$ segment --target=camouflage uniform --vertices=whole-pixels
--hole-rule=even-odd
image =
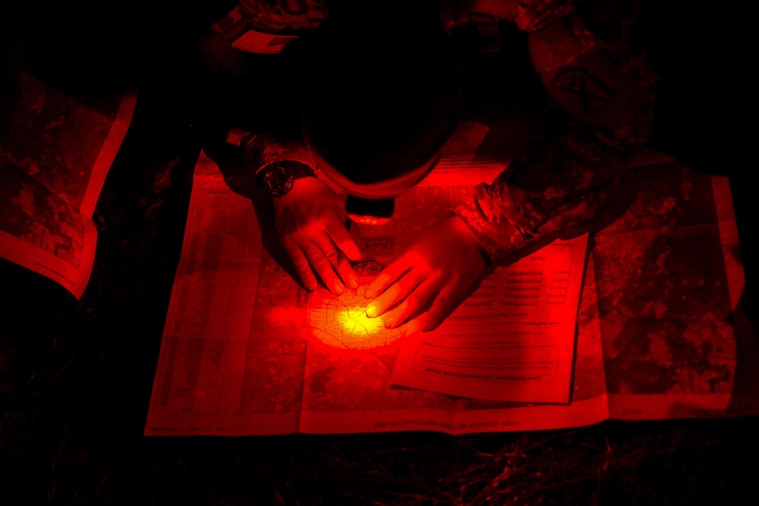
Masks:
[[[486,51],[497,45],[497,37],[492,37],[501,23],[511,23],[527,35],[530,60],[551,100],[563,113],[564,119],[546,130],[539,142],[529,144],[510,161],[507,168],[491,183],[477,186],[472,198],[452,210],[474,231],[493,262],[504,265],[516,260],[532,247],[556,238],[582,232],[603,221],[603,216],[628,188],[622,181],[630,171],[630,156],[644,147],[650,138],[657,76],[649,69],[641,51],[633,46],[636,25],[633,8],[623,11],[610,2],[595,2],[594,9],[583,9],[583,4],[569,0],[448,0],[441,3],[439,15],[449,32],[466,25],[475,26]],[[261,53],[277,53],[299,34],[315,30],[328,15],[328,2],[320,0],[242,0],[227,16],[213,24],[213,32],[240,50]],[[263,134],[251,138],[248,153],[254,168],[284,157],[313,163],[303,146],[297,142],[279,143]],[[594,31],[588,26],[603,27]]]

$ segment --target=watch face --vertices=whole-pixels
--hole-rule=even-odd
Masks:
[[[263,186],[272,196],[277,197],[285,195],[292,189],[294,180],[292,176],[288,175],[284,168],[275,164],[264,172],[262,182]]]
[[[294,185],[294,181],[301,178],[314,176],[314,172],[312,168],[301,162],[290,160],[284,160],[282,161],[272,162],[256,174],[256,184],[270,195],[274,197],[281,197],[291,191]]]

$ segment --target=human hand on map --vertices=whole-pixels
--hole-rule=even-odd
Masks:
[[[351,265],[350,260],[360,260],[361,251],[345,226],[346,216],[343,199],[315,177],[297,179],[290,193],[273,201],[275,226],[280,242],[293,261],[296,270],[306,290],[314,290],[318,287],[317,274],[328,290],[336,294],[342,293],[349,287],[353,289],[358,288],[358,276]]]
[[[371,318],[383,315],[383,320],[387,328],[394,328],[408,321],[417,320],[423,332],[434,330],[453,312],[492,270],[490,261],[476,236],[460,218],[452,216],[427,229],[416,237],[404,252],[388,265],[366,289],[365,296],[372,299],[367,306],[367,316]]]

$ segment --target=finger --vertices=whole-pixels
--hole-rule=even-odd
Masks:
[[[335,294],[339,294],[344,292],[346,288],[336,273],[329,258],[332,253],[325,253],[319,245],[312,241],[306,241],[302,247],[310,262],[311,267],[320,277],[326,288]],[[338,259],[335,253],[334,258]]]
[[[386,312],[382,318],[385,328],[390,329],[398,327],[405,321],[408,316],[409,301],[404,300],[395,307]]]
[[[387,312],[383,318],[386,328],[395,328],[406,323],[409,319],[414,317],[422,312],[433,303],[436,295],[440,290],[440,283],[434,282],[423,282],[416,287],[413,292],[406,297],[406,299]]]
[[[411,335],[415,333],[419,330],[420,326],[419,320],[418,318],[410,320],[406,326],[406,327],[405,331],[407,336]]]
[[[374,256],[374,261],[376,262],[384,268],[390,266],[393,262],[400,261],[402,257],[408,253],[408,251],[405,247],[401,247],[393,250],[387,253]]]
[[[358,276],[354,270],[348,258],[339,250],[328,236],[323,235],[313,239],[319,248],[324,252],[332,267],[332,269],[339,277],[343,284],[348,286],[352,289],[356,289],[359,285],[358,280]],[[345,286],[343,286],[341,292],[345,290]],[[333,284],[328,285],[333,287]]]
[[[342,285],[339,294],[347,288],[343,285],[348,285],[351,289],[356,289],[359,285],[358,280],[358,276],[354,270],[348,258],[339,250],[335,246],[331,239],[324,234],[313,239],[313,242],[324,252],[332,267],[332,271],[336,273],[338,277],[342,282],[343,286]],[[334,281],[328,285],[334,288]]]
[[[454,311],[461,301],[459,290],[456,289],[456,285],[448,285],[441,290],[440,294],[433,302],[429,310],[423,318],[421,325],[422,332],[428,332],[434,330]]]
[[[301,281],[307,290],[312,291],[316,289],[318,285],[317,281],[313,273],[310,262],[300,247],[290,241],[284,241],[283,246],[290,257]]]
[[[383,293],[368,304],[366,313],[369,318],[382,315],[390,309],[403,302],[417,287],[423,280],[410,274],[403,277],[386,289]]]
[[[333,270],[336,272],[340,255],[340,251],[335,246],[331,239],[326,235],[322,234],[310,238],[311,242],[315,244],[322,252],[324,257],[328,260]]]
[[[414,267],[403,261],[403,258],[399,258],[398,260],[392,263],[385,268],[366,289],[365,294],[365,298],[375,298],[378,294],[382,293],[394,282],[402,277],[409,270]]]
[[[374,261],[383,267],[390,265],[397,256],[396,254],[388,254],[384,255],[379,255],[374,258]]]
[[[349,259],[344,254],[340,254],[338,259],[337,270],[338,274],[345,284],[346,284],[353,290],[357,289],[359,285],[359,279],[358,275],[351,264]]]
[[[331,221],[326,231],[329,236],[337,247],[350,259],[355,261],[360,260],[362,255],[360,249],[351,235],[347,228],[337,221]]]

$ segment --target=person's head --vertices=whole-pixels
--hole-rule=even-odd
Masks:
[[[419,182],[432,168],[439,152],[455,127],[458,107],[458,83],[455,63],[446,31],[439,20],[434,1],[418,0],[407,2],[393,0],[365,7],[366,2],[349,2],[338,4],[306,46],[303,61],[306,72],[301,97],[302,124],[305,141],[317,157],[320,172],[348,194],[349,213],[384,214],[393,199]]]

